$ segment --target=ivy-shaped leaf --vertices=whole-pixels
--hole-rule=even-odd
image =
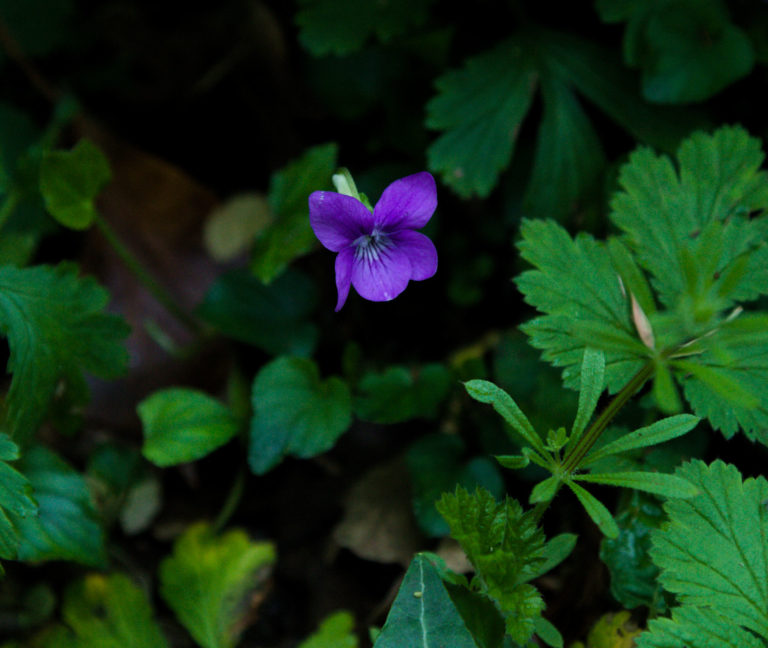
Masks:
[[[436,506],[450,526],[451,536],[459,542],[476,570],[475,584],[495,602],[505,619],[506,631],[517,643],[525,644],[534,634],[536,620],[544,609],[544,604],[538,591],[526,582],[536,575],[536,567],[544,561],[544,537],[531,516],[524,513],[519,503],[509,497],[499,504],[488,491],[478,488],[473,495],[459,485],[453,494],[445,493]]]
[[[280,357],[266,365],[260,370],[253,383],[252,400],[254,411],[250,431],[249,464],[254,473],[263,474],[276,465],[287,453],[302,458],[312,457],[330,449],[351,423],[351,397],[347,384],[339,378],[333,376],[321,382],[315,362],[302,358]]]
[[[275,548],[270,542],[252,542],[242,530],[231,530],[219,536],[214,535],[208,525],[199,523],[189,527],[175,543],[172,555],[163,560],[160,566],[160,591],[164,600],[174,611],[179,621],[202,648],[232,648],[236,645],[249,611],[247,603],[249,597],[261,584],[275,559]]]
[[[665,508],[670,520],[652,533],[652,559],[661,570],[659,581],[665,589],[675,594],[682,605],[672,626],[668,622],[657,625],[641,645],[660,646],[654,636],[677,636],[678,644],[690,631],[693,619],[705,616],[727,620],[734,636],[743,636],[738,633],[739,626],[768,640],[768,546],[765,541],[768,531],[768,482],[762,477],[743,480],[737,468],[717,460],[709,466],[697,459],[678,468],[677,474],[695,485],[701,494],[688,500],[676,499],[666,501]],[[736,645],[727,643],[715,644],[706,643],[703,638],[694,638],[693,646]],[[705,624],[715,635],[718,623]],[[752,641],[742,645],[758,645]]]
[[[598,0],[596,6],[604,22],[627,22],[623,51],[625,64],[641,69],[643,95],[647,100],[662,103],[682,103],[703,101],[750,72],[755,57],[752,45],[746,33],[731,22],[725,4],[719,0],[678,0],[674,3],[663,0],[636,0],[618,3],[613,0]]]
[[[105,378],[116,377],[124,371],[128,358],[123,342],[128,333],[128,327],[120,317],[102,313],[110,296],[92,279],[78,277],[74,265],[63,264],[56,267],[40,266],[21,269],[9,266],[0,268],[0,329],[7,336],[11,352],[7,368],[14,376],[6,399],[5,428],[10,432],[25,437],[33,434],[44,418],[58,382],[62,379],[80,385],[84,382],[83,371]]]

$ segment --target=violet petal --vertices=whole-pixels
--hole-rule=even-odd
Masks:
[[[375,224],[388,232],[396,231],[400,229],[419,229],[427,223],[435,211],[437,204],[437,198],[436,185],[433,177],[427,172],[420,172],[397,180],[390,184],[382,194],[374,209]]]
[[[317,191],[311,194],[309,198],[309,214],[311,227],[319,240],[328,249],[337,252],[352,244],[355,239],[364,234],[370,234],[373,228],[373,215],[368,208],[355,198],[333,192]]]
[[[337,312],[342,308],[345,303],[349,293],[355,254],[355,247],[347,247],[339,252],[336,258],[335,265],[336,283],[338,295],[338,299],[335,311]]]
[[[352,268],[352,283],[357,291],[362,297],[371,301],[387,301],[395,298],[406,288],[412,272],[411,264],[407,255],[396,246],[393,245],[379,251],[376,258],[357,256],[354,261]]]
[[[411,280],[423,280],[432,277],[436,272],[438,264],[437,251],[431,240],[423,234],[410,230],[402,230],[390,235],[391,241],[403,252],[408,256],[412,267]]]

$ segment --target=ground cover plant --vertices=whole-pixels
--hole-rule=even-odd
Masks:
[[[599,0],[555,13],[538,2],[483,0],[471,8],[437,0],[157,3],[128,0],[0,0],[0,320],[7,371],[0,424],[0,648],[456,647],[711,648],[768,646],[768,225],[768,178],[765,163],[768,9],[758,0]]]

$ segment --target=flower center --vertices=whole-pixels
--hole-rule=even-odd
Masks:
[[[373,233],[361,235],[352,243],[356,246],[355,255],[355,259],[362,259],[369,262],[378,260],[381,253],[391,246],[391,241],[386,234],[374,228]]]

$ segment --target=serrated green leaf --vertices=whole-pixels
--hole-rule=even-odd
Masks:
[[[386,621],[375,643],[373,648],[429,648],[436,645],[449,645],[453,648],[479,648],[458,612],[436,570],[425,556],[418,554],[413,558],[404,578]]]
[[[435,508],[435,503],[444,492],[453,491],[458,484],[470,490],[481,485],[496,497],[500,497],[504,489],[503,481],[496,466],[487,457],[477,457],[468,461],[465,457],[465,449],[463,441],[458,436],[437,433],[423,437],[410,446],[405,457],[411,478],[411,488],[413,509],[416,520],[422,531],[429,537],[440,537],[448,535],[449,529],[446,522]]]
[[[59,223],[71,229],[82,230],[91,226],[98,214],[94,203],[97,196],[111,179],[111,173],[107,159],[95,144],[83,138],[71,151],[48,151],[43,154],[40,170],[40,189],[48,211]]]
[[[572,481],[567,481],[567,485],[574,493],[586,511],[604,535],[609,538],[616,538],[618,535],[618,528],[615,521],[607,508],[588,491]]]
[[[6,398],[5,429],[18,438],[27,437],[34,433],[44,418],[59,380],[83,382],[83,371],[105,378],[116,377],[124,371],[128,357],[122,341],[128,335],[128,327],[120,317],[102,313],[109,299],[108,293],[90,278],[79,278],[73,265],[63,264],[56,267],[42,266],[20,269],[9,266],[0,267],[0,329],[7,336],[11,352],[7,368],[14,376]]]
[[[681,498],[693,497],[700,491],[686,480],[676,476],[663,473],[639,471],[628,471],[626,472],[604,473],[593,473],[576,475],[572,478],[577,480],[638,490],[670,498],[676,497]]]
[[[440,512],[447,520],[451,529],[451,536],[459,542],[477,573],[476,582],[483,592],[495,600],[505,619],[506,632],[518,643],[525,643],[533,636],[535,619],[540,616],[544,606],[539,593],[533,586],[523,584],[533,577],[537,568],[543,561],[543,535],[530,515],[524,513],[519,503],[510,498],[498,503],[486,490],[478,489],[472,494],[458,486],[454,494],[445,493],[437,506]]]
[[[435,0],[389,0],[385,3],[377,2],[359,2],[355,0],[299,0],[300,8],[296,15],[296,23],[300,26],[299,40],[313,55],[319,56],[331,53],[339,55],[348,54],[361,48],[369,38],[375,34],[382,41],[387,41],[421,24],[427,19],[429,5]]]
[[[239,422],[229,408],[219,401],[200,391],[184,388],[171,388],[156,392],[139,403],[137,410],[143,426],[144,438],[142,454],[156,465],[163,467],[196,460],[205,456],[231,439],[238,432]]]
[[[644,632],[636,640],[637,648],[764,648],[765,643],[753,634],[735,625],[731,619],[717,610],[684,606],[673,610],[672,619],[653,619],[649,621],[648,631]]]
[[[615,517],[620,533],[615,539],[603,538],[600,545],[600,558],[609,570],[611,580],[610,587],[613,598],[628,610],[641,605],[649,607],[652,611],[661,612],[666,608],[658,580],[659,569],[652,562],[649,553],[651,542],[650,534],[652,530],[658,528],[665,518],[660,502],[655,497],[633,490],[621,503]]]
[[[104,533],[93,505],[88,485],[83,477],[49,449],[42,446],[32,446],[26,450],[17,467],[29,481],[38,505],[38,516],[10,514],[19,534],[18,559],[26,561],[69,560],[96,567],[102,567],[106,562],[106,553]]]
[[[666,418],[632,432],[589,453],[581,465],[590,465],[605,457],[640,448],[656,445],[684,435],[695,427],[700,420],[698,417],[687,414],[682,414]]]
[[[516,40],[509,40],[484,53],[469,59],[461,69],[447,72],[435,82],[438,93],[427,105],[427,127],[445,132],[430,145],[427,152],[429,169],[440,173],[444,182],[450,186],[461,196],[487,196],[495,185],[500,171],[509,164],[520,127],[532,101],[538,74],[533,61],[521,43]]]
[[[8,514],[19,517],[33,516],[37,514],[37,504],[32,495],[32,487],[25,476],[6,463],[18,459],[18,448],[5,433],[0,433],[0,558],[11,559],[16,558],[19,539],[17,529],[13,522],[13,517],[9,519]]]
[[[533,449],[543,458],[548,457],[548,453],[541,438],[525,415],[520,409],[509,394],[489,381],[475,379],[464,383],[465,388],[470,396],[480,402],[492,405],[495,411],[499,413],[504,419],[522,438]]]
[[[353,633],[354,623],[354,618],[351,613],[343,610],[327,616],[321,623],[317,631],[299,644],[298,648],[358,648],[358,642],[356,637]]]
[[[603,330],[620,343],[602,344],[599,348],[605,352],[605,379],[610,392],[615,393],[639,370],[648,351],[639,338],[629,315],[629,304],[605,247],[587,234],[580,234],[574,241],[561,226],[551,221],[524,220],[521,226],[522,239],[518,244],[522,256],[537,269],[522,272],[515,280],[526,301],[545,314],[526,323],[521,328],[530,338],[531,344],[544,352],[543,357],[555,366],[564,367],[563,376],[568,387],[578,388],[581,363],[585,347],[597,345],[595,331]]]
[[[435,418],[438,413],[438,409],[449,393],[453,379],[453,373],[442,365],[435,363],[425,365],[415,372],[400,366],[391,366],[381,373],[370,372],[364,375],[358,385],[359,394],[355,397],[355,412],[361,419],[377,423],[399,423],[416,417]]]
[[[685,103],[705,100],[748,73],[754,62],[754,52],[747,35],[730,21],[724,4],[718,0],[679,0],[675,2],[638,0],[625,4],[618,13],[610,2],[602,0],[596,4],[604,21],[626,21],[627,25],[624,41],[624,60],[628,65],[642,69],[643,94],[647,100],[660,103]]]
[[[265,283],[269,283],[281,275],[292,261],[310,251],[318,243],[309,223],[308,199],[311,192],[330,187],[331,174],[337,165],[338,147],[334,142],[309,148],[302,156],[271,176],[268,197],[269,205],[275,218],[254,244],[251,267],[255,275]]]
[[[659,579],[664,588],[677,596],[684,608],[696,608],[707,614],[714,611],[729,620],[731,626],[741,626],[768,639],[768,546],[765,541],[768,531],[768,482],[762,477],[743,480],[737,468],[718,460],[708,466],[702,461],[696,460],[679,467],[676,474],[695,485],[701,494],[687,500],[675,499],[667,501],[664,508],[670,520],[652,535],[652,559],[662,570]]]
[[[308,458],[329,450],[351,424],[351,397],[347,384],[336,376],[320,381],[317,367],[311,360],[300,358],[280,357],[266,365],[259,371],[253,383],[252,400],[254,412],[250,427],[249,464],[253,473],[262,474],[270,470],[287,454],[303,458]]]
[[[561,218],[584,210],[585,202],[594,197],[599,188],[605,163],[605,156],[600,142],[578,99],[567,82],[551,75],[543,75],[541,82],[543,117],[539,128],[532,172],[523,202],[526,213],[533,217]]]
[[[574,445],[581,436],[593,414],[600,396],[604,388],[605,364],[605,355],[601,352],[587,347],[584,352],[580,376],[580,386],[578,408],[569,440],[569,445]]]
[[[202,648],[232,648],[236,645],[248,613],[247,599],[262,582],[275,560],[275,548],[270,542],[252,542],[243,531],[235,529],[218,536],[214,535],[207,524],[199,523],[189,527],[175,543],[173,554],[162,561],[159,572],[161,596],[173,610],[179,621]]]
[[[641,265],[650,272],[661,301],[672,308],[687,289],[683,264],[685,251],[691,254],[701,269],[711,268],[708,275],[698,269],[701,291],[714,287],[738,257],[764,243],[762,219],[747,219],[745,215],[768,206],[768,185],[765,172],[758,171],[763,159],[760,142],[738,127],[723,127],[713,134],[695,133],[681,145],[678,151],[679,173],[668,157],[658,157],[646,148],[635,151],[621,171],[619,181],[623,190],[615,195],[611,203],[611,220],[623,230]],[[764,293],[768,286],[755,286],[751,277],[746,277],[734,290],[735,298],[741,299]],[[716,236],[708,235],[710,229]]]
[[[63,601],[62,617],[74,633],[74,646],[81,648],[95,647],[104,648],[166,648],[168,645],[153,617],[152,610],[144,593],[125,575],[117,573],[110,575],[90,574],[67,590]]]
[[[198,315],[223,334],[236,340],[253,345],[271,354],[287,353],[304,356],[312,354],[318,335],[317,328],[307,320],[315,302],[314,286],[306,276],[291,270],[282,275],[267,286],[246,270],[234,270],[223,274],[214,282],[197,311]]]

